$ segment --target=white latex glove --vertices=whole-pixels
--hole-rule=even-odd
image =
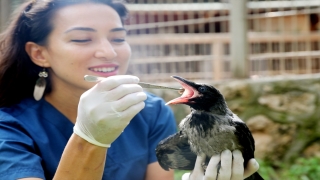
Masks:
[[[243,164],[243,158],[242,153],[238,150],[234,150],[232,154],[230,150],[226,150],[218,155],[212,156],[210,160],[205,174],[201,165],[204,160],[205,156],[198,156],[196,161],[194,170],[190,173],[186,173],[182,176],[182,180],[242,180],[248,177],[254,173],[259,169],[259,165],[255,159],[250,159],[245,170]],[[219,175],[217,171],[217,166],[221,159],[221,166]]]
[[[74,133],[91,143],[103,147],[110,147],[110,145],[124,130],[134,116],[144,108],[144,101],[147,97],[143,91],[142,87],[137,84],[140,81],[138,77],[126,75],[118,75],[109,77],[101,81],[82,95],[78,107],[78,113],[76,123],[74,127]]]

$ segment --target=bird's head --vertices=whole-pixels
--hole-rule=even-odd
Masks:
[[[171,76],[180,83],[184,89],[184,90],[183,94],[179,97],[172,100],[166,103],[167,105],[174,104],[184,104],[189,105],[192,109],[210,112],[217,114],[225,114],[227,111],[227,105],[223,96],[215,87],[208,85],[203,84],[199,84],[189,81],[178,76]]]

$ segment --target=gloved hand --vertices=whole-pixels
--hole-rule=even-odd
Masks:
[[[259,169],[259,165],[255,159],[250,159],[245,170],[243,164],[243,158],[242,153],[238,150],[232,151],[232,154],[230,150],[224,150],[221,154],[217,155],[211,157],[209,164],[208,165],[205,174],[201,165],[204,160],[205,156],[198,156],[196,161],[194,170],[190,173],[186,173],[182,176],[182,180],[206,180],[210,179],[219,180],[242,180],[248,177],[254,173]],[[221,159],[221,167],[218,175],[217,166]]]
[[[91,143],[103,147],[110,147],[110,145],[124,130],[134,116],[144,108],[144,101],[147,97],[143,91],[142,87],[138,85],[139,80],[136,76],[122,75],[117,75],[106,78],[98,83],[92,88],[82,94],[78,107],[78,113],[76,122],[74,128],[74,133]]]

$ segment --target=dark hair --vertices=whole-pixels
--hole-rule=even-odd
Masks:
[[[26,97],[32,97],[34,87],[35,83],[38,78],[38,74],[43,68],[33,63],[25,50],[25,44],[28,42],[33,42],[45,46],[47,42],[47,39],[53,28],[52,18],[56,11],[61,8],[67,6],[87,2],[101,3],[112,7],[119,15],[123,24],[128,12],[124,5],[119,2],[112,2],[112,0],[31,0],[23,4],[20,7],[12,17],[11,22],[8,27],[0,36],[0,107],[10,106],[19,102]],[[51,87],[50,78],[47,78],[47,84],[46,93],[51,92]]]

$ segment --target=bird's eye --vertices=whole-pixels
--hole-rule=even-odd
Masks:
[[[198,91],[202,93],[207,91],[207,88],[203,86],[202,86],[198,88]]]

